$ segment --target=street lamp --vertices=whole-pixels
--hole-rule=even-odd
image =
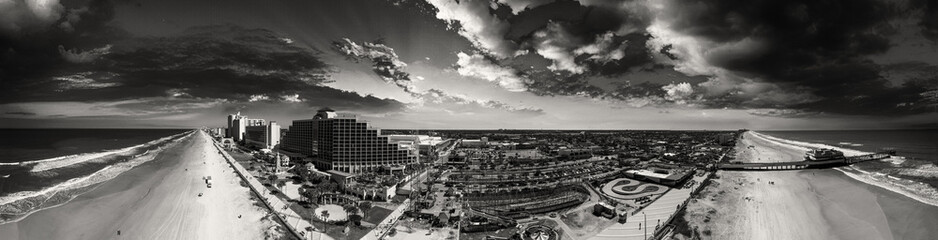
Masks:
[[[642,212],[645,226],[644,231],[644,235],[643,239],[645,239],[647,240],[647,227],[648,229],[647,220],[647,215],[646,215],[643,210]]]

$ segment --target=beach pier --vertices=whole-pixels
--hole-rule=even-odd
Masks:
[[[893,153],[880,152],[882,153],[877,153],[846,157],[841,159],[837,159],[820,161],[808,161],[786,162],[752,163],[731,163],[718,165],[717,168],[721,170],[738,171],[781,171],[792,170],[811,169],[830,168],[850,165],[856,163],[883,159],[891,157]]]

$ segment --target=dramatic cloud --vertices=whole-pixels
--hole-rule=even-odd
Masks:
[[[392,83],[402,88],[405,92],[412,93],[416,93],[409,74],[403,69],[408,65],[399,59],[393,49],[381,43],[375,43],[365,42],[360,44],[352,41],[344,37],[342,40],[333,42],[333,47],[336,51],[354,61],[358,62],[365,60],[372,62],[373,71],[386,81]]]
[[[420,106],[425,107],[430,105],[445,109],[448,111],[457,111],[461,109],[465,110],[479,108],[485,108],[502,110],[513,113],[535,114],[536,115],[544,113],[542,109],[527,107],[516,107],[502,102],[491,100],[484,100],[472,99],[467,96],[458,96],[449,94],[437,89],[431,89],[421,94],[420,98],[424,100],[420,104]]]
[[[61,45],[59,45],[58,51],[66,61],[73,63],[88,63],[92,62],[98,58],[109,53],[110,51],[111,45],[106,45],[102,47],[89,50],[83,52],[75,49],[67,50]]]
[[[102,80],[109,80],[116,76],[115,74],[107,73],[84,72],[81,72],[70,75],[55,77],[53,79],[61,81],[59,91],[64,91],[74,89],[97,89],[117,86],[121,84],[115,82],[103,82],[93,79],[96,78]]]
[[[660,49],[668,46],[670,54],[676,57],[675,69],[689,75],[711,75],[711,81],[700,85],[712,106],[753,107],[779,106],[804,108],[809,110],[857,114],[864,112],[871,114],[894,114],[904,112],[894,108],[897,102],[915,102],[922,90],[920,86],[912,85],[890,86],[880,75],[880,67],[866,60],[866,56],[882,53],[890,47],[887,20],[897,16],[888,3],[873,1],[850,2],[832,1],[800,1],[772,2],[754,1],[742,3],[723,1],[710,1],[694,3],[665,1],[655,7],[656,17],[648,29],[653,36],[649,46]]]
[[[494,15],[489,13],[491,4],[487,1],[467,1],[445,0],[428,0],[428,2],[438,9],[436,17],[451,24],[451,27],[458,29],[458,33],[466,38],[481,50],[500,58],[508,57],[516,55],[518,45],[504,38],[508,31],[509,23],[502,20]]]
[[[109,74],[89,69],[91,65],[86,65],[72,69],[74,63],[90,64],[108,53],[110,49],[108,43],[125,36],[122,31],[111,28],[107,24],[113,17],[113,6],[107,1],[94,0],[69,4],[67,8],[57,1],[0,1],[0,59],[0,102],[27,101],[27,96],[48,95],[63,95],[57,90],[66,89],[95,89],[119,85],[119,83],[101,81],[97,78],[107,78]],[[68,28],[56,27],[55,23],[68,23]]]
[[[608,32],[597,37],[595,42],[575,49],[573,53],[577,55],[582,55],[586,54],[590,55],[588,59],[601,63],[607,63],[616,60],[622,59],[625,55],[625,47],[628,47],[627,42],[615,43],[615,34],[611,32]]]
[[[50,105],[56,103],[93,114],[137,118],[185,118],[194,115],[264,108],[264,114],[303,115],[322,105],[369,116],[386,116],[415,119],[471,117],[571,120],[558,112],[584,108],[582,115],[601,115],[606,111],[688,117],[689,123],[701,116],[730,116],[744,121],[812,122],[818,119],[906,119],[920,124],[938,110],[938,3],[925,0],[829,0],[755,1],[699,0],[431,0],[375,2],[356,0],[322,4],[318,1],[276,2],[261,10],[251,1],[234,1],[212,16],[200,14],[215,7],[210,4],[185,4],[190,11],[164,12],[179,2],[127,3],[117,9],[108,0],[0,0],[0,92],[1,118],[28,121],[59,115],[87,119],[82,113]],[[332,51],[368,67],[370,71],[338,69],[350,65],[319,50]],[[177,111],[160,105],[187,105]],[[233,25],[193,27],[223,22]],[[449,126],[446,121],[436,121],[433,126]],[[368,80],[375,75],[388,84]],[[266,14],[278,14],[275,22]],[[721,121],[724,127],[736,123]]]
[[[934,1],[913,1],[913,8],[922,9],[922,15],[920,19],[919,25],[922,29],[921,30],[922,35],[926,38],[938,43],[938,2]]]
[[[8,36],[17,35],[35,28],[43,29],[50,26],[60,19],[62,15],[65,11],[65,7],[60,4],[58,0],[5,0],[0,2],[0,13],[4,13],[0,17],[0,34]]]
[[[662,89],[666,91],[666,99],[677,102],[677,103],[681,104],[685,103],[684,100],[693,95],[694,91],[690,84],[686,83],[670,84],[662,87]]]
[[[438,89],[431,89],[424,91],[417,90],[405,68],[407,65],[399,59],[393,48],[380,43],[371,43],[367,42],[357,43],[347,39],[333,42],[334,49],[351,60],[356,62],[367,60],[373,63],[374,72],[387,81],[394,83],[419,101],[410,107],[433,107],[442,109],[451,108],[470,108],[475,110],[482,109],[495,109],[515,113],[527,113],[540,114],[544,110],[524,107],[516,107],[497,101],[489,100],[473,99],[467,96],[458,96],[450,94]],[[458,56],[462,59],[457,62],[457,70],[461,75],[481,78],[490,81],[496,82],[510,90],[523,91],[523,82],[514,70],[496,65],[478,54],[471,56],[461,52]],[[422,81],[423,77],[417,76],[413,78]]]
[[[928,1],[915,1],[899,4],[873,0],[853,1],[828,0],[822,1],[691,1],[604,1],[582,0],[577,2],[563,1],[495,1],[495,5],[482,1],[428,1],[438,8],[437,18],[452,23],[460,23],[460,33],[482,50],[484,54],[457,53],[457,68],[461,74],[512,85],[511,89],[529,91],[542,95],[575,95],[623,100],[633,105],[684,104],[707,108],[782,108],[850,114],[914,114],[935,110],[916,106],[928,106],[926,96],[937,87],[924,81],[895,82],[897,74],[883,72],[891,67],[874,64],[868,59],[890,49],[897,26],[921,29],[922,37],[934,39],[938,23],[935,4]],[[601,86],[590,80],[593,76],[628,81],[629,76],[641,71],[659,72],[670,67],[685,75],[685,79],[674,79],[682,84],[657,83],[648,85],[663,90],[643,91],[650,95],[638,96],[635,87],[612,88]],[[897,18],[914,18],[915,26],[906,26]],[[498,14],[501,6],[509,6],[512,14]],[[692,82],[698,77],[708,78],[706,82]],[[480,44],[479,39],[500,44]],[[546,65],[531,55],[546,59]],[[470,29],[489,29],[489,31],[474,31]]]
[[[93,50],[84,52],[64,51],[65,56],[73,55],[85,60],[49,72],[53,77],[38,75],[13,81],[10,88],[0,89],[0,103],[31,102],[67,102],[72,101],[119,102],[137,98],[154,99],[164,97],[188,99],[220,99],[229,104],[269,101],[274,98],[287,104],[304,104],[312,108],[328,106],[363,112],[384,112],[403,109],[404,105],[396,100],[377,98],[323,86],[330,81],[331,66],[320,60],[316,50],[286,43],[278,33],[262,29],[249,29],[231,25],[194,27],[178,35],[163,37],[129,38],[116,40],[105,51]],[[95,60],[88,60],[93,54]]]
[[[519,72],[509,67],[499,65],[479,54],[474,54],[470,55],[460,51],[457,55],[458,59],[456,63],[456,68],[458,73],[463,76],[478,78],[497,83],[500,86],[510,91],[525,91],[527,79],[519,75]]]
[[[248,100],[249,102],[266,101],[270,99],[268,96],[260,94],[254,94],[256,95],[251,95],[249,99]]]
[[[516,15],[528,8],[532,8],[547,4],[552,2],[556,0],[497,0],[498,4],[502,4],[507,6],[511,9],[512,13]]]
[[[575,47],[581,44],[580,40],[575,38],[566,32],[560,24],[551,22],[546,29],[539,31],[534,35],[535,39],[535,45],[536,53],[547,59],[552,60],[552,64],[546,68],[555,71],[562,70],[577,74],[585,72],[585,68],[578,65],[575,61],[576,56],[570,48]]]

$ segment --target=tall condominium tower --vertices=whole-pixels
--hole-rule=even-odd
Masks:
[[[241,141],[245,138],[246,132],[246,127],[253,126],[265,126],[265,119],[250,119],[242,115],[238,112],[237,114],[232,115],[228,115],[228,128],[226,132],[228,137],[229,137],[236,141]]]
[[[239,112],[236,114],[232,114],[228,115],[227,120],[227,127],[225,131],[225,136],[223,136],[227,138],[231,138],[234,136],[234,132],[233,132],[235,127],[234,122],[234,120],[241,117]]]
[[[361,121],[354,115],[338,114],[332,109],[325,108],[318,111],[313,119],[295,120],[283,140],[281,147],[289,155],[305,157],[311,159],[317,168],[325,170],[337,170],[352,173],[358,173],[376,170],[382,167],[403,166],[416,163],[419,150],[412,145],[402,144],[389,141],[388,137],[381,134],[381,130],[368,126],[367,122]]]

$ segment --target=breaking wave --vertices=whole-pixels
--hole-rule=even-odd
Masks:
[[[860,169],[855,166],[847,166],[845,167],[833,168],[856,180],[892,191],[929,205],[938,206],[938,190],[924,183],[902,178],[885,173]],[[751,131],[753,137],[757,137],[780,146],[805,151],[818,148],[831,148],[843,152],[845,156],[863,155],[872,153],[858,150],[823,144],[797,141],[779,138]],[[930,177],[938,177],[938,168],[933,164],[927,164],[912,168],[903,168],[900,173],[911,176]],[[880,160],[897,166],[905,161],[905,158],[898,156],[893,157]]]
[[[71,166],[76,164],[106,159],[106,157],[126,156],[139,155],[138,150],[165,143],[165,142],[187,134],[187,132],[161,138],[137,145],[118,149],[100,151],[100,152],[76,154],[57,157],[39,160],[34,160],[9,163],[0,163],[0,165],[14,166],[33,165],[33,166],[30,172],[38,172]]]
[[[36,211],[64,204],[97,184],[114,178],[122,173],[142,164],[152,160],[165,149],[175,145],[190,136],[194,131],[187,132],[155,140],[142,145],[149,146],[160,145],[155,148],[133,156],[125,161],[120,161],[105,167],[89,175],[78,177],[35,191],[21,191],[0,197],[0,223],[19,220]],[[78,159],[72,158],[60,158],[32,161],[30,163],[49,164],[41,167],[35,166],[33,172],[38,168],[46,170],[63,167],[91,160],[94,158],[82,157]],[[106,152],[80,155],[81,156],[101,156],[118,153],[129,150],[120,149]],[[128,148],[139,148],[140,145]]]

